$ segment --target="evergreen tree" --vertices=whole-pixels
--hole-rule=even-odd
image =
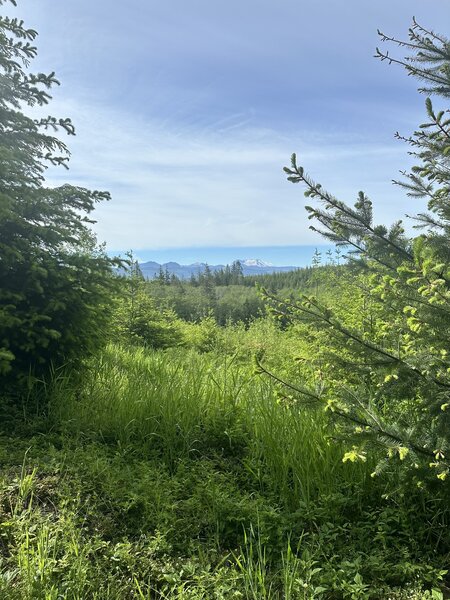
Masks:
[[[166,281],[166,278],[164,270],[161,264],[159,267],[158,274],[155,274],[155,278],[158,282],[161,285],[165,285]]]
[[[164,272],[164,284],[166,285],[170,285],[171,281],[171,276],[169,271],[166,265]]]
[[[149,346],[155,348],[163,348],[178,345],[182,337],[178,327],[176,316],[171,309],[157,306],[155,301],[148,292],[147,283],[136,260],[134,261],[132,255],[128,255],[129,260],[127,276],[123,278],[122,283],[123,289],[114,310],[112,322],[116,338],[126,344]]]
[[[227,286],[231,284],[232,278],[232,274],[230,266],[227,264],[225,267],[223,275],[223,281],[222,285],[226,285]]]
[[[201,275],[201,285],[207,298],[212,304],[215,300],[215,289],[214,278],[211,269],[208,264],[205,264],[204,269]]]
[[[232,263],[231,268],[231,283],[235,285],[239,284],[242,280],[244,276],[243,271],[242,263],[238,260],[237,260]]]
[[[450,272],[450,122],[447,111],[434,109],[431,99],[426,97],[427,119],[412,136],[406,138],[418,162],[400,183],[410,197],[427,199],[429,210],[413,217],[423,233],[414,239],[407,238],[400,221],[389,227],[373,224],[372,201],[361,191],[353,207],[338,199],[312,180],[297,163],[295,154],[287,171],[289,181],[306,185],[305,195],[318,201],[318,205],[306,207],[310,218],[320,225],[310,227],[336,244],[349,250],[349,258],[362,269],[362,277],[372,299],[370,327],[356,327],[348,324],[328,306],[323,306],[314,298],[304,296],[301,302],[284,302],[268,293],[273,310],[281,316],[306,321],[325,336],[328,349],[324,363],[331,365],[327,376],[315,390],[285,383],[301,398],[323,405],[346,425],[354,444],[343,460],[365,460],[365,452],[372,446],[385,448],[374,474],[378,473],[394,459],[403,465],[410,465],[419,486],[430,472],[433,479],[445,480],[449,474],[450,434]],[[387,52],[376,51],[381,59],[404,66],[409,74],[424,82],[423,93],[450,98],[450,42],[413,22],[408,41],[404,42],[380,34],[383,41],[394,42],[411,52],[405,59],[392,58]]]
[[[105,338],[111,295],[116,287],[111,268],[118,263],[107,256],[103,248],[98,246],[89,226],[93,222],[90,216],[96,203],[108,199],[109,194],[66,184],[55,188],[46,187],[44,176],[47,165],[67,166],[69,152],[64,142],[52,134],[57,131],[74,136],[74,127],[70,119],[33,118],[22,112],[28,107],[45,107],[51,99],[50,90],[58,82],[53,74],[30,74],[28,66],[38,53],[34,44],[37,32],[25,27],[22,21],[2,16],[0,20],[0,304],[0,375],[9,380],[17,380],[31,372],[40,375],[47,373],[51,363],[56,367],[69,362],[77,361],[100,345]]]
[[[313,268],[317,268],[321,265],[322,261],[322,255],[320,251],[316,248],[312,258],[312,264]]]
[[[231,274],[231,269],[228,264],[223,268],[219,269],[214,272],[214,279],[215,285],[220,286],[227,286],[231,284],[232,277]]]

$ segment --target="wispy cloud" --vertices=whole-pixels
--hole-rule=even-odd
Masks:
[[[204,246],[250,246],[318,243],[317,237],[308,228],[301,188],[288,184],[282,170],[293,150],[313,177],[342,199],[352,202],[361,188],[374,198],[378,220],[388,222],[413,211],[401,191],[389,182],[410,163],[405,147],[391,138],[397,128],[407,134],[421,121],[423,99],[413,93],[414,81],[372,59],[377,27],[385,28],[389,34],[404,35],[412,14],[424,18],[422,0],[381,1],[373,5],[354,0],[343,3],[286,1],[283,6],[268,0],[216,3],[207,0],[175,1],[168,3],[131,0],[127,3],[81,0],[76,3],[22,0],[16,12],[40,31],[38,69],[58,71],[63,83],[50,110],[55,114],[72,117],[77,127],[78,137],[68,140],[73,154],[70,173],[49,170],[49,182],[56,184],[66,180],[89,187],[110,190],[114,199],[96,210],[98,236],[114,249]],[[433,8],[438,24],[450,16],[450,8],[443,4]]]
[[[194,245],[254,245],[314,243],[317,239],[308,229],[301,190],[287,183],[282,170],[293,150],[298,150],[302,162],[312,174],[339,194],[352,201],[360,187],[388,196],[393,216],[400,216],[406,207],[400,202],[392,211],[392,198],[401,195],[390,186],[389,177],[397,175],[394,166],[405,166],[404,148],[398,144],[378,145],[356,138],[297,131],[282,135],[269,129],[257,129],[233,116],[227,121],[239,120],[235,127],[224,132],[219,123],[216,129],[203,130],[162,127],[158,122],[139,118],[100,106],[86,106],[64,100],[61,107],[56,102],[54,109],[70,114],[78,127],[78,136],[70,141],[73,154],[70,172],[49,172],[50,181],[55,184],[65,179],[89,187],[110,189],[113,196],[112,202],[99,207],[96,214],[98,236],[113,248],[183,247]]]

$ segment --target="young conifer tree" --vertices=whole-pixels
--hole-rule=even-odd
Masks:
[[[39,377],[48,372],[50,366],[57,367],[80,359],[94,350],[103,341],[108,317],[109,298],[115,288],[115,278],[111,269],[116,263],[99,247],[89,226],[94,222],[90,216],[96,203],[109,198],[109,193],[89,190],[67,184],[51,188],[46,185],[44,175],[49,165],[66,167],[69,156],[67,145],[55,133],[74,135],[75,131],[71,119],[60,119],[50,116],[35,118],[25,113],[26,109],[44,107],[51,101],[50,89],[58,83],[54,74],[30,73],[29,65],[38,52],[34,44],[37,34],[35,30],[26,28],[22,20],[1,15],[0,20],[0,375],[3,384],[16,381],[32,373]],[[5,5],[7,0],[0,0],[0,5]]]
[[[349,326],[328,306],[323,306],[315,297],[304,297],[298,302],[281,301],[271,294],[267,295],[274,311],[282,316],[309,322],[315,329],[326,332],[329,377],[314,389],[282,383],[293,390],[299,399],[321,404],[343,424],[352,440],[344,460],[364,460],[370,447],[376,446],[381,452],[376,474],[395,460],[410,468],[419,486],[427,478],[447,480],[450,462],[450,120],[448,110],[435,110],[430,97],[436,95],[448,100],[450,96],[450,42],[445,38],[425,29],[414,20],[406,42],[379,33],[383,42],[393,43],[409,51],[405,59],[394,58],[387,52],[377,49],[377,56],[382,60],[402,65],[408,73],[423,82],[420,91],[426,94],[426,121],[408,138],[397,137],[407,141],[418,163],[399,183],[410,197],[427,200],[427,209],[413,217],[421,234],[411,239],[406,236],[400,221],[389,227],[374,224],[371,200],[361,191],[353,207],[332,195],[309,177],[293,155],[290,167],[284,169],[290,182],[306,185],[305,195],[317,201],[306,209],[314,224],[310,227],[338,246],[347,249],[349,260],[361,269],[376,309],[375,326],[370,330]],[[263,365],[259,365],[260,371],[267,373]]]

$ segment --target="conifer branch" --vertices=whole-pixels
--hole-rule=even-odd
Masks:
[[[344,420],[360,427],[370,429],[379,436],[383,436],[398,444],[400,444],[410,448],[417,453],[429,457],[434,457],[434,452],[425,447],[413,442],[406,436],[402,436],[391,432],[384,428],[378,418],[368,412],[366,407],[362,407],[364,411],[369,416],[369,420],[360,417],[348,412],[345,412],[334,406],[331,410],[333,414]],[[274,381],[293,391],[312,399],[315,402],[326,406],[326,402],[323,398],[311,391],[296,386],[284,380],[267,369],[256,359],[257,368],[260,374],[264,374]],[[358,400],[358,404],[361,409],[361,404]]]

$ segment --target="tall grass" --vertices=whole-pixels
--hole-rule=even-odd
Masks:
[[[7,471],[0,471],[0,598],[7,600],[108,599],[130,598],[189,599],[304,600],[334,598],[366,599],[387,597],[405,600],[432,597],[417,591],[442,580],[445,570],[435,562],[427,562],[437,549],[428,538],[430,529],[445,553],[447,509],[423,508],[419,518],[416,503],[408,498],[382,501],[380,484],[370,478],[371,464],[343,464],[344,450],[322,411],[305,410],[280,396],[274,384],[254,374],[250,359],[241,352],[198,352],[178,348],[162,352],[111,345],[88,364],[81,381],[57,376],[48,391],[51,433],[30,439],[29,452],[13,480]],[[385,590],[406,583],[416,586],[390,596]],[[245,341],[258,350],[265,344],[262,337]],[[1,456],[6,457],[13,442],[9,439]],[[40,459],[33,463],[34,451]]]
[[[140,349],[126,349],[110,345],[101,356],[93,360],[80,388],[72,389],[64,384],[54,390],[51,408],[53,417],[73,432],[126,446],[132,445],[143,453],[158,453],[172,469],[180,458],[218,453],[224,456],[233,456],[243,461],[251,477],[257,479],[262,487],[269,482],[292,508],[302,502],[308,503],[320,495],[331,494],[343,486],[367,483],[368,465],[348,467],[342,463],[343,450],[338,442],[332,439],[325,415],[280,402],[273,384],[254,374],[250,365],[236,364],[231,357],[185,351],[162,352]]]

